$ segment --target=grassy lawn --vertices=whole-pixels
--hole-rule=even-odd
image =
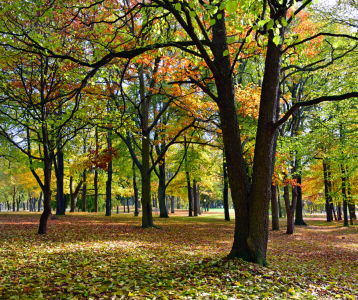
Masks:
[[[0,299],[338,299],[358,299],[358,226],[343,228],[341,222],[333,222],[328,225],[320,218],[308,218],[308,227],[297,228],[295,236],[287,236],[284,229],[285,221],[281,221],[282,231],[270,233],[268,251],[269,267],[262,267],[237,260],[228,262],[225,257],[230,251],[234,227],[233,222],[224,222],[222,214],[212,210],[197,218],[184,217],[185,213],[180,212],[166,220],[154,219],[159,228],[145,229],[140,228],[141,220],[129,214],[122,214],[105,217],[101,214],[77,213],[62,216],[55,220],[49,220],[48,235],[37,236],[39,213],[0,213]]]

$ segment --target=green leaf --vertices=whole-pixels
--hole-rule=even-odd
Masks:
[[[192,2],[189,2],[189,6],[192,10],[193,9],[195,5],[194,1],[190,1]]]
[[[196,15],[195,11],[190,11],[189,14],[191,18],[194,18]]]
[[[181,4],[180,3],[176,3],[175,6],[176,11],[177,10],[181,10]]]
[[[216,19],[211,19],[209,23],[210,26],[212,26],[216,23]]]
[[[267,30],[271,30],[269,29],[273,28],[274,24],[274,22],[275,21],[271,20],[267,23]]]
[[[273,42],[277,45],[279,44],[279,36],[277,35],[273,38]]]
[[[217,18],[219,21],[222,17],[222,15],[220,14],[219,15],[218,13]]]
[[[288,26],[287,25],[287,22],[285,18],[284,19],[283,17],[281,22],[284,27]]]
[[[226,49],[223,53],[223,56],[227,56],[229,53],[228,49],[227,51]]]
[[[229,1],[226,5],[226,9],[228,13],[235,13],[236,9],[237,11],[238,3],[234,1]]]

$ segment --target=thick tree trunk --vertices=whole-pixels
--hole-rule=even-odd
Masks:
[[[159,164],[159,179],[158,192],[159,206],[160,214],[160,218],[167,218],[169,217],[167,212],[166,201],[166,188],[165,181],[166,177],[165,170],[165,161],[163,158],[163,162],[160,166]]]
[[[111,216],[112,204],[111,191],[112,193],[112,177],[113,171],[112,164],[112,160],[111,160],[108,165],[107,175],[106,188],[106,211],[105,216]],[[107,137],[107,144],[109,151],[110,156],[111,154],[111,149],[112,145],[111,140],[111,132],[112,131],[108,130]]]
[[[73,176],[70,176],[70,191],[71,203],[71,207],[70,212],[75,212],[75,209],[78,195],[80,191],[80,189],[82,185],[83,181],[81,180],[77,187],[76,187],[74,191],[73,190]]]
[[[42,214],[41,214],[39,227],[38,234],[46,234],[47,230],[47,223],[48,219],[51,214],[51,176],[52,160],[50,156],[49,142],[48,138],[47,127],[47,123],[42,123],[43,143],[44,165],[44,210]]]
[[[189,217],[193,216],[192,215],[192,190],[190,180],[190,176],[188,171],[186,171],[187,186],[188,192],[188,196],[189,212]]]
[[[85,212],[86,212],[87,208],[86,201],[87,203],[87,197],[86,199],[87,194],[86,177],[87,177],[86,170],[84,170],[83,175],[83,180],[82,197],[82,211]]]
[[[14,185],[13,198],[13,203],[12,204],[13,208],[13,212],[15,212],[16,211],[15,206],[16,192],[16,188]]]
[[[135,209],[134,216],[138,216],[139,215],[138,206],[139,202],[138,197],[138,190],[136,180],[136,173],[134,160],[132,164],[133,178],[133,183],[134,197]]]
[[[296,207],[297,199],[297,186],[293,186],[292,189],[292,203],[290,203],[289,194],[289,187],[287,184],[284,188],[284,197],[286,210],[287,216],[287,229],[286,233],[289,234],[294,234],[295,230],[294,225],[294,215]]]
[[[197,183],[195,179],[193,179],[193,196],[194,200],[193,198],[194,208],[193,208],[194,210],[194,216],[198,217],[198,209],[197,192]]]
[[[62,151],[58,151],[57,154],[57,166],[55,174],[57,179],[56,184],[57,188],[56,201],[56,215],[63,215],[65,214],[66,206],[65,208],[64,189],[63,183],[64,177],[64,157]],[[58,150],[61,142],[61,138],[58,143]]]
[[[212,46],[215,68],[220,75],[215,77],[218,96],[217,102],[219,109],[228,173],[230,189],[235,210],[235,226],[234,243],[229,258],[238,257],[251,262],[266,264],[266,256],[268,236],[268,213],[271,196],[271,185],[273,170],[273,162],[275,158],[274,147],[277,137],[273,125],[276,120],[281,63],[282,45],[276,46],[272,41],[274,36],[271,29],[269,33],[265,67],[261,97],[252,177],[251,187],[247,175],[240,135],[232,78],[230,57],[222,55],[227,49],[225,18],[223,17],[212,26]],[[271,10],[271,17],[279,21],[286,16],[286,9],[280,9],[276,11]],[[224,11],[218,12],[224,15]],[[283,38],[283,31],[281,37]]]
[[[174,209],[175,204],[174,201],[175,197],[174,196],[170,196],[171,204],[171,213],[175,213],[175,207]]]
[[[278,185],[277,188],[277,199],[279,211],[279,218],[280,218],[284,217],[282,215],[282,209],[280,197],[280,190]]]
[[[111,190],[112,182],[112,172],[113,174],[112,167],[112,160],[108,165],[107,177],[106,186],[106,211],[105,216],[111,216],[112,203],[111,202],[111,196],[112,188]]]
[[[41,210],[41,208],[42,198],[43,193],[41,190],[40,195],[40,197],[38,203],[38,212],[42,211]]]
[[[324,177],[325,195],[326,204],[325,202],[326,212],[327,223],[332,221],[332,216],[330,206],[331,198],[329,194],[329,190],[328,175],[327,161],[324,158],[323,161],[323,173]]]
[[[342,205],[340,201],[337,205],[337,213],[339,222],[341,219],[342,221],[342,207],[341,207]]]
[[[225,221],[230,221],[229,207],[228,186],[227,169],[225,159],[225,152],[223,152],[223,192],[223,198]]]
[[[151,199],[151,183],[149,163],[149,133],[145,134],[142,139],[142,168],[141,172],[142,182],[142,228],[154,227],[152,212]]]
[[[342,163],[341,166],[342,190],[343,206],[344,222],[344,226],[348,226],[348,206],[347,201],[346,186],[346,182],[345,167]]]
[[[97,214],[98,210],[98,172],[97,168],[95,168],[94,179],[94,191],[95,195],[94,202],[94,209]],[[95,130],[95,136],[96,148],[96,152],[97,154],[99,150],[98,137],[98,129],[96,125]]]
[[[298,174],[297,177],[297,184],[298,182],[299,186],[297,186],[297,203],[296,208],[295,223],[293,224],[297,225],[302,226],[307,226],[303,219],[303,208],[302,193],[301,182],[302,184],[301,174]]]
[[[272,230],[279,230],[279,217],[278,208],[277,197],[277,193],[276,186],[272,185],[271,188],[271,202],[272,220]]]

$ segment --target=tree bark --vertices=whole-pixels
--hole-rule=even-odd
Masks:
[[[323,170],[324,180],[325,192],[325,196],[326,204],[325,202],[326,212],[326,216],[327,222],[331,222],[332,220],[332,216],[330,206],[331,198],[329,194],[329,189],[328,176],[328,172],[327,163],[326,159],[323,159]]]
[[[271,188],[271,202],[272,220],[272,230],[279,230],[279,217],[278,208],[277,197],[277,193],[276,186],[272,185]]]
[[[42,211],[41,210],[41,208],[42,198],[43,193],[41,190],[40,195],[40,196],[38,204],[38,212]]]
[[[197,193],[197,183],[195,179],[193,179],[193,196],[194,200],[193,198],[194,208],[194,217],[197,217],[198,215],[198,210]]]
[[[71,203],[71,207],[70,212],[75,212],[75,209],[78,195],[80,191],[83,182],[82,179],[73,192],[73,176],[70,176],[70,191]]]
[[[279,218],[280,218],[284,217],[282,215],[282,209],[280,197],[280,190],[278,185],[277,188],[277,197],[279,212]]]
[[[98,210],[98,172],[97,168],[95,168],[94,179],[94,191],[95,195],[94,202],[94,209],[97,214]],[[98,129],[96,125],[95,130],[95,136],[96,148],[96,152],[97,154],[99,150],[98,137]]]
[[[342,205],[340,201],[337,205],[337,212],[339,222],[341,219],[342,221]]]
[[[56,182],[57,189],[56,200],[56,215],[63,215],[65,214],[66,206],[65,208],[64,189],[63,183],[64,175],[64,158],[63,153],[60,149],[61,143],[61,136],[59,139],[57,149],[58,147],[57,158],[57,166],[55,169],[55,173],[57,181]]]
[[[165,182],[166,178],[165,167],[165,159],[163,159],[163,163],[158,167],[159,169],[159,179],[158,192],[159,206],[160,214],[160,218],[167,218],[169,217],[167,212],[166,201],[166,186]]]
[[[225,151],[223,154],[223,186],[224,184],[223,193],[223,199],[224,209],[225,219],[226,221],[230,221],[229,207],[228,186],[227,169],[225,159]]]
[[[299,186],[297,186],[297,203],[296,208],[295,223],[293,224],[297,225],[302,226],[307,226],[303,219],[303,208],[302,193],[301,182],[302,184],[301,174],[298,174],[297,177],[297,184],[298,182]]]
[[[297,186],[293,186],[292,189],[292,203],[290,203],[289,194],[289,186],[287,185],[285,186],[284,187],[284,196],[285,204],[287,215],[287,229],[286,233],[289,234],[294,234],[295,230],[294,225],[294,214],[297,201]]]
[[[112,184],[112,176],[113,172],[112,163],[112,158],[111,160],[108,164],[107,176],[106,187],[106,211],[105,216],[111,216],[112,204],[111,200],[111,196],[112,188],[111,190]],[[108,150],[110,155],[112,154],[111,151],[112,144],[111,141],[111,130],[108,130],[107,137],[107,142]]]
[[[190,180],[190,176],[188,171],[186,171],[187,186],[188,192],[188,196],[189,212],[189,217],[190,217],[194,216],[192,214],[192,190]]]
[[[171,213],[175,213],[175,210],[174,205],[175,205],[174,201],[175,197],[174,196],[170,196],[171,202]]]
[[[87,208],[86,201],[87,203],[87,193],[86,176],[87,178],[86,170],[84,170],[83,175],[83,180],[82,197],[82,211],[85,212],[86,212]]]
[[[138,201],[139,203],[138,196],[138,190],[136,180],[136,175],[135,164],[133,160],[132,164],[133,178],[133,183],[134,197],[135,209],[134,216],[138,216],[139,215],[138,206]]]
[[[344,226],[349,226],[348,221],[348,206],[347,202],[346,185],[346,184],[345,166],[342,164],[341,164],[342,188],[343,206],[344,224]]]
[[[14,184],[13,198],[13,203],[12,204],[13,208],[13,212],[17,211],[16,210],[15,205],[16,192],[16,188]]]
[[[51,214],[51,178],[52,160],[50,156],[49,142],[48,138],[47,125],[44,121],[42,124],[43,144],[44,166],[44,210],[40,218],[40,222],[38,232],[38,234],[46,234],[47,230],[47,223],[48,219]]]

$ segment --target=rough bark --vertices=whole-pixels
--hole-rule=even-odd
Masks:
[[[225,160],[225,156],[223,154],[223,182],[223,198],[225,221],[230,221],[229,207],[228,186],[227,169]]]
[[[86,212],[87,208],[87,188],[86,181],[87,177],[86,170],[84,170],[83,175],[83,180],[82,197],[82,211],[85,212]]]
[[[170,196],[171,204],[171,213],[175,213],[175,210],[174,205],[175,205],[174,201],[175,197],[174,196]]]
[[[194,208],[193,206],[194,212],[194,217],[197,217],[198,215],[198,210],[197,193],[197,183],[195,179],[193,179],[193,196],[194,200],[193,198]]]
[[[301,182],[302,184],[301,174],[298,174],[297,177],[297,184],[298,182],[299,186],[297,186],[297,203],[296,208],[295,223],[293,224],[297,225],[302,226],[307,226],[303,219],[303,208],[302,193]]]
[[[52,159],[50,156],[49,142],[48,138],[47,125],[46,123],[42,123],[43,144],[44,166],[44,210],[40,218],[40,222],[38,232],[38,234],[46,234],[47,230],[47,223],[48,219],[51,214],[51,177]]]
[[[111,160],[108,165],[107,175],[106,188],[106,211],[105,216],[111,216],[112,204],[111,191],[112,193],[112,177],[113,171],[112,164],[112,160]],[[112,131],[108,130],[107,137],[107,143],[108,149],[112,149],[111,148],[112,145],[111,140],[111,132]],[[109,150],[109,154],[112,154],[110,150]]]
[[[340,201],[337,205],[337,212],[339,222],[341,219],[342,221],[342,204]]]
[[[272,230],[279,230],[279,217],[278,208],[277,197],[277,193],[276,186],[272,185],[271,188],[271,202],[272,220]]]
[[[95,195],[94,202],[94,209],[97,214],[98,210],[98,172],[97,168],[95,168],[94,179],[94,191]],[[96,125],[95,130],[95,136],[96,148],[96,152],[97,154],[99,150],[98,137],[98,129]]]
[[[169,217],[167,212],[166,201],[166,186],[165,179],[166,181],[165,163],[165,159],[163,159],[163,163],[158,167],[159,169],[159,177],[158,194],[159,204],[160,216],[158,217],[163,218],[167,218]]]
[[[292,189],[292,203],[290,203],[289,194],[289,186],[287,185],[285,186],[284,187],[284,197],[286,210],[287,216],[287,229],[286,233],[289,234],[294,234],[295,230],[294,225],[294,216],[295,208],[297,200],[297,186],[293,186]]]
[[[282,209],[280,195],[280,190],[278,185],[277,188],[277,197],[279,212],[279,218],[280,218],[284,217],[282,215]]]
[[[70,212],[75,212],[75,209],[78,195],[80,191],[83,181],[81,180],[77,187],[73,191],[73,176],[70,176],[70,189],[71,207]]]
[[[41,190],[40,197],[38,203],[38,212],[42,211],[41,210],[41,208],[42,198],[43,192]]]
[[[64,215],[66,209],[65,205],[64,192],[64,182],[63,184],[64,176],[64,159],[63,152],[58,150],[57,154],[57,162],[54,163],[58,166],[55,168],[56,182],[57,191],[56,198],[56,215]],[[60,148],[61,141],[61,137],[58,142],[58,149]]]
[[[343,207],[344,222],[344,226],[349,226],[348,221],[348,206],[347,201],[346,184],[345,166],[342,163],[341,165],[341,171],[342,189]]]
[[[332,220],[332,216],[330,206],[331,198],[329,194],[329,190],[328,175],[327,163],[326,159],[323,159],[323,170],[324,180],[325,192],[325,196],[326,204],[325,202],[326,214],[326,218],[327,222],[331,222]]]
[[[138,197],[138,190],[136,180],[136,173],[134,160],[132,164],[133,178],[133,184],[135,207],[134,216],[138,216],[139,215],[138,206],[139,202]]]

